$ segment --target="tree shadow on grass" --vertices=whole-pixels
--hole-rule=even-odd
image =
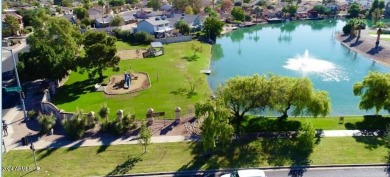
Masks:
[[[189,162],[188,163],[183,165],[178,171],[182,172],[191,171],[207,170],[214,169],[218,169],[220,168],[220,164],[218,160],[218,156],[217,155],[213,155],[205,154],[203,150],[203,147],[201,142],[191,142],[189,147],[192,151],[191,152],[194,156],[194,158]],[[180,176],[180,174],[175,174],[175,176]]]
[[[92,92],[94,92],[95,87],[93,86],[97,83],[100,83],[98,79],[87,79],[85,80],[76,82],[68,85],[64,85],[58,89],[57,94],[54,98],[53,101],[54,104],[60,104],[72,102],[80,97],[80,95]],[[104,76],[105,79],[108,76]]]
[[[380,115],[365,115],[363,121],[354,123],[355,124],[350,123],[346,123],[345,125],[346,129],[351,130],[386,130],[387,126],[390,125],[390,117],[384,117]]]
[[[233,141],[229,148],[228,153],[221,153],[221,156],[225,156],[227,160],[229,167],[233,168],[252,167],[256,167],[265,159],[262,159],[263,155],[261,149],[260,142],[252,138],[246,138],[242,139]]]
[[[66,137],[62,137],[60,138],[55,140],[48,146],[44,149],[37,150],[37,160],[39,161],[50,155],[61,147],[68,145],[74,142],[75,141],[72,141]]]
[[[301,122],[293,120],[289,120],[282,122],[278,121],[277,119],[271,118],[262,117],[259,117],[255,118],[247,118],[243,121],[244,129],[247,133],[263,132],[267,132],[288,131],[297,131],[301,126]]]
[[[139,157],[134,157],[130,155],[129,155],[127,160],[121,164],[117,166],[114,170],[107,174],[107,176],[116,175],[123,174],[121,175],[125,174],[133,168],[136,164],[137,163],[143,160]]]
[[[187,91],[187,89],[183,88],[179,88],[177,89],[170,92],[170,93],[174,95],[185,95],[185,94]]]
[[[193,97],[194,96],[198,95],[198,93],[194,91],[191,91],[186,94],[188,99]]]
[[[189,62],[198,61],[196,60],[200,57],[197,55],[193,55],[189,56],[186,56],[181,58],[187,60]]]

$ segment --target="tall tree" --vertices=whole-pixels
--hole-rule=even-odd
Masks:
[[[233,15],[234,20],[240,21],[244,21],[245,19],[245,15],[244,10],[240,7],[234,7],[231,12],[232,17]]]
[[[292,114],[296,116],[305,113],[305,112],[313,114],[315,117],[319,115],[326,116],[330,111],[330,100],[325,91],[314,91],[313,86],[310,80],[306,78],[295,78],[280,76],[271,75],[269,80],[272,87],[272,96],[269,103],[271,109],[283,113],[279,120],[284,120],[288,118],[288,111],[293,108]]]
[[[149,8],[153,8],[154,11],[155,9],[155,11],[160,9],[162,5],[163,1],[162,3],[162,0],[150,0],[147,5],[148,5]]]
[[[219,37],[221,34],[224,24],[224,22],[220,21],[218,18],[214,17],[207,17],[204,24],[204,32],[211,40],[215,41],[217,37]]]
[[[87,31],[84,36],[84,41],[83,41],[85,52],[85,57],[79,57],[80,64],[82,68],[82,71],[87,70],[90,77],[94,77],[97,73],[101,82],[104,78],[103,71],[109,67],[116,69],[120,59],[116,54],[117,50],[115,45],[116,39],[115,37],[109,36],[104,32],[92,31]]]
[[[241,123],[244,118],[245,114],[251,111],[262,111],[267,107],[271,94],[270,90],[270,86],[264,76],[255,75],[248,77],[235,77],[228,80],[225,85],[221,86],[217,89],[217,98],[222,99],[225,104],[229,109],[233,117],[233,122],[236,124],[235,128],[238,135],[240,132]]]
[[[89,16],[89,14],[87,10],[88,9],[86,9],[82,7],[78,7],[73,9],[73,14],[75,14],[77,18],[81,20]]]
[[[348,10],[349,16],[351,18],[358,18],[359,16],[360,10],[360,6],[357,2],[353,2],[350,6]]]
[[[224,11],[228,11],[232,8],[233,4],[234,3],[230,0],[223,0],[222,4],[221,5],[221,10]]]
[[[359,19],[357,20],[356,21],[356,27],[358,30],[358,34],[355,42],[356,44],[359,40],[361,36],[361,30],[365,28],[366,24],[365,21],[361,20],[363,19]]]
[[[190,28],[188,24],[182,20],[180,20],[176,22],[175,25],[175,29],[178,29],[181,34],[185,35],[189,34],[190,30]]]
[[[353,18],[349,20],[348,20],[347,24],[350,25],[350,36],[355,36],[356,31],[357,27],[358,20],[357,18]]]
[[[384,74],[377,72],[370,72],[364,79],[362,82],[358,82],[354,84],[353,91],[354,95],[361,97],[359,104],[359,109],[367,110],[371,109],[375,109],[377,115],[382,109],[386,110],[390,112],[390,74]]]
[[[182,10],[184,10],[187,5],[189,5],[189,4],[188,0],[172,0],[172,4],[174,7],[174,8]]]
[[[145,122],[143,121],[140,128],[139,140],[138,141],[143,147],[144,145],[144,153],[147,153],[147,146],[151,144],[151,136],[152,136],[150,131]]]
[[[4,25],[2,29],[4,36],[8,36],[5,34],[9,34],[9,36],[11,36],[18,35],[20,30],[20,26],[16,17],[9,15],[5,15],[4,22],[3,24],[6,24],[6,26]]]
[[[386,28],[388,26],[386,25],[382,22],[378,22],[373,26],[377,28],[377,39],[375,45],[375,49],[377,50],[379,46],[380,41],[380,37],[382,33],[382,28]]]
[[[187,6],[185,9],[185,14],[193,15],[194,14],[193,10],[191,6]]]
[[[103,104],[100,106],[99,113],[98,111],[99,116],[103,119],[105,119],[106,125],[108,122],[108,116],[110,112],[110,108],[108,108],[107,104]]]
[[[211,153],[216,150],[222,150],[226,149],[229,145],[232,139],[234,133],[234,129],[229,123],[229,117],[231,116],[228,109],[222,104],[216,101],[211,100],[207,100],[206,102],[195,103],[195,114],[198,119],[204,118],[203,124],[201,126],[202,133],[201,134],[203,148],[207,153]]]
[[[121,24],[123,20],[122,17],[121,17],[118,15],[116,15],[110,23],[111,26],[120,26],[120,24]]]
[[[18,69],[20,69],[21,77],[25,80],[33,80],[46,78],[54,80],[62,78],[67,75],[67,71],[76,68],[75,61],[76,54],[78,55],[82,37],[76,26],[71,24],[67,19],[58,17],[47,17],[45,21],[44,21],[35,28],[35,32],[27,38],[27,43],[30,47],[29,52],[22,53],[19,58]]]

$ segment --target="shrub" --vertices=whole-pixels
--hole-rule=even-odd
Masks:
[[[135,121],[135,117],[134,115],[126,114],[122,119],[118,119],[111,123],[111,130],[112,130],[114,134],[119,135],[126,133],[127,131],[135,128],[136,126],[134,122]]]
[[[28,113],[28,118],[35,118],[36,114],[37,113],[33,110],[32,110],[28,111],[27,115]]]
[[[350,34],[351,29],[351,25],[350,24],[346,24],[343,28],[344,29],[342,29],[344,34]]]
[[[37,119],[39,124],[40,124],[41,130],[39,131],[43,134],[46,134],[50,132],[51,129],[51,127],[52,129],[56,122],[56,120],[55,116],[51,113],[50,115],[40,114]]]
[[[154,36],[151,35],[146,32],[136,32],[134,36],[136,43],[141,44],[151,44],[149,43],[154,41]]]
[[[77,110],[76,112],[70,120],[65,120],[64,125],[65,130],[68,136],[72,139],[79,139],[84,135],[85,131],[88,126],[87,125],[86,115],[80,110]]]

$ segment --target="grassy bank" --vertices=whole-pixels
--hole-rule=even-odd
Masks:
[[[262,167],[280,165],[290,166],[291,162],[287,155],[288,147],[279,146],[273,150],[274,154],[268,154],[263,151],[262,145],[264,140],[256,140],[244,146],[238,146],[233,150],[228,153],[214,156],[209,159],[205,159],[199,156],[199,148],[192,143],[178,143],[152,144],[149,148],[149,152],[143,155],[143,150],[140,145],[121,145],[105,147],[98,147],[66,148],[38,151],[37,153],[38,163],[41,168],[39,172],[3,172],[5,176],[20,176],[26,174],[26,176],[99,176],[113,174],[154,172],[169,171],[226,168],[251,167]],[[341,138],[322,138],[316,146],[313,153],[310,158],[312,161],[311,165],[336,164],[357,164],[386,163],[385,159],[387,152],[381,139],[370,137],[361,137],[359,138],[347,137]],[[3,166],[34,166],[32,154],[30,150],[24,150],[22,151],[13,151],[3,154]]]
[[[167,118],[174,118],[174,109],[178,106],[182,108],[182,112],[185,113],[192,109],[194,103],[211,95],[211,92],[206,81],[206,75],[200,73],[200,70],[208,68],[210,60],[211,46],[194,41],[179,43],[164,45],[165,51],[165,55],[153,58],[134,60],[124,60],[120,62],[120,72],[114,72],[110,69],[103,71],[107,81],[111,75],[121,74],[125,71],[133,70],[135,72],[145,72],[149,74],[152,88],[133,94],[116,95],[110,96],[106,95],[102,92],[93,92],[93,86],[97,81],[92,79],[88,79],[88,74],[73,72],[64,86],[60,88],[53,102],[61,109],[68,111],[75,111],[77,107],[87,112],[92,111],[98,112],[101,103],[106,103],[111,110],[111,118],[115,117],[116,110],[122,109],[126,112],[131,112],[136,114],[137,119],[144,119],[147,108],[153,108],[156,112],[165,111]],[[185,59],[190,57],[193,53],[191,49],[192,44],[201,45],[203,48],[203,52],[198,54],[199,58],[193,60]],[[187,76],[194,80],[201,79],[201,84],[197,85],[194,94],[189,94],[190,86]]]
[[[118,40],[116,43],[117,50],[129,50],[144,49],[145,49],[150,47],[147,45],[131,45],[128,43],[121,41]]]

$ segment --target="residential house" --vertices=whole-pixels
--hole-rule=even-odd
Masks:
[[[171,31],[174,29],[169,26],[170,22],[164,17],[156,17],[154,18],[145,19],[137,23],[137,32],[144,31],[154,35],[157,37],[160,37],[161,35]]]
[[[100,17],[96,18],[94,22],[95,22],[94,25],[95,23],[95,28],[103,28],[108,27],[114,18],[114,16],[112,15],[105,15],[104,17]]]
[[[76,19],[75,15],[71,14],[64,14],[63,17],[69,20],[72,24],[76,24]]]
[[[153,11],[153,9],[151,8],[141,8],[134,16],[139,19],[146,19],[157,16],[161,16],[166,15],[167,17],[172,14],[173,11],[163,12],[165,11]]]
[[[8,26],[5,22],[5,18],[8,16],[12,16],[16,18],[18,22],[19,26],[19,30],[16,32],[18,36],[19,35],[20,35],[23,28],[24,27],[22,17],[23,19],[23,17],[15,13],[5,13],[7,14],[2,14],[2,27],[4,28],[8,28]]]
[[[167,19],[170,23],[170,27],[174,28],[176,23],[181,20],[182,20],[187,24],[189,25],[191,31],[193,32],[199,30],[201,30],[203,26],[203,21],[199,15],[189,15],[182,13],[184,14],[174,14],[172,18],[167,18]]]
[[[97,7],[95,7],[88,9],[88,12],[90,20],[93,20],[95,25],[95,28],[101,28],[109,26],[114,17],[112,13],[113,13],[111,10],[109,14],[103,14],[103,10],[100,6],[100,9],[97,5]]]
[[[119,14],[120,18],[121,16],[124,22],[124,24],[129,24],[138,22],[137,21],[137,20],[134,16],[135,13],[130,11],[126,12],[124,12]]]

